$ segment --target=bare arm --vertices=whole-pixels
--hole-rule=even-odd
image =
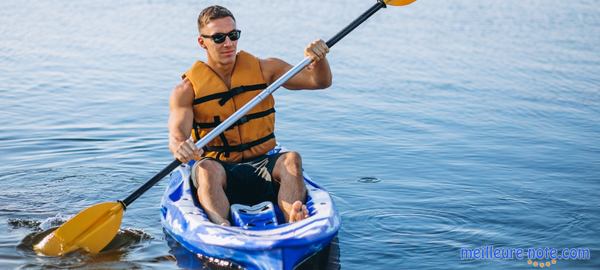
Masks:
[[[317,40],[308,45],[305,50],[305,56],[312,58],[313,62],[306,68],[301,71],[282,85],[289,90],[307,89],[323,89],[332,85],[332,76],[329,64],[325,56],[329,49],[322,40]],[[261,67],[263,71],[263,76],[267,81],[270,84],[279,78],[286,72],[292,68],[292,66],[281,59],[276,58],[260,59]]]
[[[194,114],[193,113],[193,109],[194,91],[192,85],[188,79],[184,79],[180,84],[176,86],[171,95],[170,100],[170,111],[168,123],[169,133],[169,150],[173,153],[174,157],[185,163],[191,160],[200,158],[201,152],[189,138],[191,133]]]

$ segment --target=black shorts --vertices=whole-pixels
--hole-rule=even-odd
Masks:
[[[279,189],[279,183],[272,178],[272,173],[277,160],[284,152],[271,155],[263,155],[249,161],[245,161],[240,163],[227,163],[211,158],[204,158],[219,162],[223,167],[226,173],[227,179],[227,186],[225,192],[230,204],[235,204],[254,205],[266,201],[270,201],[277,205],[277,197]],[[194,176],[196,168],[195,165],[192,169],[192,180],[195,187],[198,187],[197,181]]]

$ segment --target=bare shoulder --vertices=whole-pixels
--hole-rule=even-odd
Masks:
[[[269,85],[284,73],[291,68],[291,65],[281,59],[272,57],[273,58],[259,59],[261,69],[263,74],[263,77]]]
[[[176,104],[180,105],[189,104],[193,103],[194,95],[194,91],[193,86],[189,79],[185,78],[174,88],[174,89],[171,95],[171,102],[174,106]]]
[[[182,94],[186,92],[190,92],[190,90],[193,94],[193,86],[191,82],[188,78],[184,78],[175,88],[173,92],[173,93]]]

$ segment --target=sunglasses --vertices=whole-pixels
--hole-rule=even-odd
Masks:
[[[235,41],[239,39],[241,34],[241,30],[239,30],[235,29],[228,33],[218,33],[211,35],[200,35],[205,38],[210,38],[217,44],[223,43],[226,39],[228,36],[231,41]]]

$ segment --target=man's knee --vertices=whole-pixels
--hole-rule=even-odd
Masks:
[[[300,168],[301,170],[302,165],[302,161],[301,157],[299,153],[294,151],[293,151],[283,154],[282,157],[284,162],[284,166],[291,169],[292,168]]]
[[[198,161],[198,165],[195,166],[195,170],[196,180],[199,186],[207,187],[215,184],[221,186],[225,188],[226,184],[226,173],[222,165],[218,161],[207,159],[203,159],[205,160]]]
[[[288,152],[280,156],[278,160],[276,168],[276,172],[274,172],[275,178],[283,183],[287,181],[293,181],[302,182],[302,177],[298,177],[302,175],[302,160],[300,154],[297,152]]]

